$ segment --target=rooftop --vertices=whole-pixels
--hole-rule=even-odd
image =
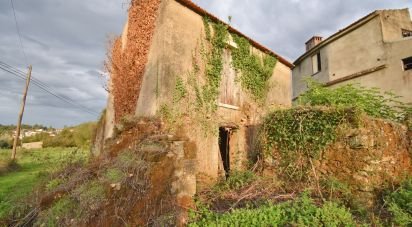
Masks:
[[[340,30],[336,33],[330,36],[326,39],[320,42],[319,44],[307,51],[297,59],[294,63],[294,66],[298,64],[309,55],[311,55],[319,49],[327,44],[331,42],[341,35],[345,34],[350,31],[352,30],[352,28],[360,26],[374,18],[375,16],[379,15],[378,11],[373,11],[373,12],[367,15],[356,21],[344,28]]]
[[[294,65],[284,58],[278,54],[274,52],[268,48],[260,44],[244,34],[237,30],[231,26],[205,10],[191,1],[192,0],[175,0],[184,6],[190,9],[198,14],[202,16],[206,16],[208,17],[215,22],[224,24],[229,27],[228,28],[228,29],[231,33],[236,34],[245,38],[256,48],[268,54],[275,56],[278,60],[279,61],[290,68],[294,68]]]

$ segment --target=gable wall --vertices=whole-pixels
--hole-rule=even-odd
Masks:
[[[163,0],[160,5],[153,38],[151,45],[135,113],[136,117],[149,117],[158,116],[162,105],[173,106],[173,94],[178,76],[187,82],[189,78],[188,72],[193,70],[193,56],[199,53],[202,43],[206,43],[203,21],[203,17],[184,6],[174,0]],[[256,104],[247,92],[242,90],[238,81],[234,90],[239,92],[239,105],[237,110],[223,107],[218,108],[214,125],[212,130],[228,124],[237,126],[231,141],[231,157],[233,169],[244,168],[248,150],[252,149],[251,135],[253,135],[255,126],[269,108],[291,105],[291,69],[279,61],[269,82],[271,87],[266,103],[261,108]],[[198,162],[197,167],[199,175],[205,175],[213,179],[217,179],[219,175],[222,176],[222,166],[219,149],[219,137],[214,134],[205,135],[202,125],[188,124],[177,131],[196,145]],[[200,85],[206,81],[205,76],[199,76],[196,82]],[[258,54],[264,54],[259,50],[254,48],[254,52]],[[204,70],[204,62],[199,62],[200,67]],[[181,106],[183,112],[191,108]],[[190,112],[184,116],[190,118]],[[224,60],[230,62],[229,58]]]

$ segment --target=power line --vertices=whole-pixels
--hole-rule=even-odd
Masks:
[[[57,98],[66,103],[81,109],[86,112],[93,115],[98,115],[98,113],[85,107],[66,98],[56,94],[52,92],[40,85],[32,81],[34,85],[35,85],[43,91]],[[24,80],[24,77],[11,71],[3,68],[1,65],[0,68],[10,73],[20,79]]]
[[[90,114],[95,115],[99,115],[99,113],[95,112],[96,111],[90,109],[87,107],[75,102],[75,101],[67,97],[58,94],[57,95],[55,91],[51,91],[50,86],[49,86],[37,79],[31,79],[32,83],[43,91],[57,98],[66,103],[81,109]],[[25,74],[19,70],[7,64],[0,61],[0,69],[1,69],[11,74],[20,79],[25,80]]]
[[[93,115],[98,115],[98,113],[85,107],[84,106],[74,102],[71,100],[67,98],[61,96],[52,92],[45,88],[41,85],[33,81],[32,81],[34,85],[41,89],[43,91],[57,98],[66,103],[81,109],[86,112]],[[20,75],[13,72],[7,69],[4,69],[1,65],[0,68],[6,71],[20,79],[25,80],[25,78]]]
[[[23,53],[26,64],[27,65],[28,65],[28,61],[27,58],[24,48],[21,35],[20,29],[18,24],[18,20],[17,19],[15,10],[13,2],[13,0],[10,0],[13,11],[14,18],[17,32],[19,37],[20,45],[22,53]]]
[[[25,76],[25,72],[22,71],[4,62],[0,61],[0,65],[2,65],[17,73],[22,75]],[[31,80],[36,82],[40,84],[45,87],[48,87],[49,89],[53,89],[53,88],[37,79],[33,76],[32,75]]]

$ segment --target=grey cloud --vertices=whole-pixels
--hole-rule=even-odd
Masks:
[[[33,65],[33,76],[44,82],[60,95],[69,97],[82,105],[99,112],[105,107],[107,94],[103,88],[104,81],[99,75],[102,70],[109,38],[121,32],[126,16],[125,0],[14,0],[15,7],[29,63]],[[314,34],[328,36],[354,21],[376,9],[412,7],[410,0],[328,0],[295,0],[285,1],[263,0],[193,0],[207,10],[226,21],[229,15],[233,17],[232,25],[252,38],[292,61],[304,52],[304,43]],[[97,118],[69,105],[44,92],[35,86],[31,86],[27,102],[26,114],[24,118],[24,123],[38,123],[57,126],[71,125]],[[17,67],[23,71],[27,70],[20,48],[9,0],[1,0],[0,5],[0,60]],[[15,123],[24,82],[7,73],[0,71],[0,124]]]
[[[195,2],[222,19],[226,21],[230,14],[233,18],[232,25],[249,36],[292,61],[304,52],[304,44],[308,39],[314,35],[321,35],[325,37],[329,36],[358,19],[377,9],[396,8],[403,8],[412,7],[411,1],[405,0],[384,0],[380,1],[370,0],[331,0],[327,1],[321,0],[302,0],[284,1],[262,0],[225,1],[217,0],[195,0]]]
[[[54,93],[74,100],[81,105],[86,106],[98,113],[105,107],[107,95],[98,72],[102,70],[105,57],[107,42],[109,36],[120,33],[126,17],[127,9],[122,7],[122,0],[69,0],[13,0],[29,64],[33,64],[33,76],[47,84]],[[71,125],[90,120],[96,120],[98,116],[93,116],[46,93],[32,84],[29,90],[26,111],[24,118],[24,123],[38,123],[60,127],[64,125]],[[0,60],[18,68],[25,72],[27,67],[21,52],[14,22],[13,14],[9,0],[2,0],[0,6]],[[15,123],[16,116],[19,107],[24,81],[0,70],[0,98],[2,105],[0,109],[0,124],[6,124]]]

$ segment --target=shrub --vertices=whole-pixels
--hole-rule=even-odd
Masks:
[[[81,206],[83,210],[89,210],[94,211],[101,207],[100,206],[106,202],[106,192],[103,186],[98,180],[94,181],[88,182],[82,185],[73,192],[75,196],[80,202],[80,206]]]
[[[231,172],[229,177],[224,181],[220,182],[216,187],[215,189],[220,190],[236,190],[241,188],[249,184],[255,180],[256,176],[254,172],[247,170],[249,171],[235,171]]]
[[[393,217],[393,221],[397,224],[403,226],[408,226],[412,224],[412,178],[410,178],[401,184],[401,185],[398,189],[386,196],[386,201],[388,210],[392,213]]]
[[[61,133],[60,133],[54,137],[50,137],[44,140],[43,146],[46,147],[76,147],[76,144],[73,138],[73,133],[70,129],[66,128],[67,129],[63,129]]]
[[[342,200],[346,201],[350,199],[350,192],[351,194],[350,186],[345,183],[340,181],[334,177],[330,176],[321,180],[320,184],[328,197],[329,195],[329,200]]]
[[[337,131],[338,127],[344,124],[348,124],[354,127],[358,127],[360,113],[357,109],[349,108],[334,108],[304,107],[301,106],[290,109],[282,110],[277,110],[270,113],[264,120],[261,131],[261,142],[267,156],[272,154],[273,148],[280,154],[280,163],[281,171],[288,175],[294,179],[300,180],[306,175],[306,171],[309,166],[307,161],[311,159],[317,159],[321,151],[336,140],[338,134]]]
[[[306,79],[308,91],[300,96],[297,102],[298,104],[314,106],[323,106],[346,107],[355,107],[365,112],[370,116],[380,118],[388,119],[396,121],[403,121],[406,117],[412,113],[412,106],[399,101],[399,97],[390,92],[383,92],[378,88],[367,88],[352,84],[344,85],[337,88],[328,88],[322,85],[322,84],[311,79]]]
[[[91,122],[90,123],[86,123],[79,125],[75,127],[63,129],[61,133],[60,133],[54,137],[43,137],[43,147],[76,147],[81,148],[87,150],[89,149],[91,143],[91,139],[95,129],[97,123]]]
[[[302,196],[291,202],[285,202],[278,204],[269,204],[254,208],[250,208],[236,209],[229,213],[218,213],[210,211],[205,205],[199,205],[197,213],[192,212],[189,226],[274,226],[356,226],[356,223],[350,212],[345,208],[333,202],[327,202],[319,207],[314,202],[305,192]]]
[[[116,168],[111,168],[107,170],[104,176],[106,180],[110,182],[111,183],[118,183],[122,181],[125,176],[125,174],[120,170]]]
[[[11,149],[12,147],[12,143],[10,141],[4,140],[0,140],[0,149]]]

